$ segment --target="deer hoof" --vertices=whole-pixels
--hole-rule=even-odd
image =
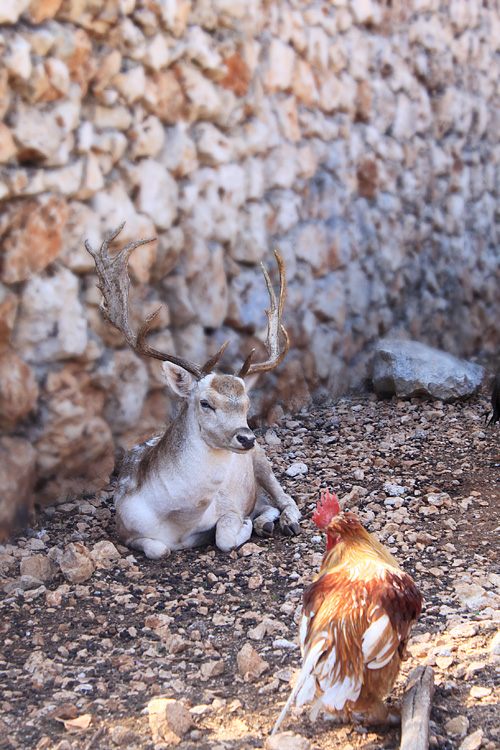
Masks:
[[[295,536],[300,534],[300,527],[298,523],[294,522],[287,524],[285,524],[282,528],[283,533],[287,536]]]
[[[261,528],[260,535],[263,537],[271,537],[273,533],[274,529],[274,523],[270,521],[264,523]]]
[[[156,560],[168,556],[170,552],[169,548],[165,544],[158,540],[150,539],[143,539],[141,545],[145,555],[150,559]],[[139,549],[142,548],[137,545]]]

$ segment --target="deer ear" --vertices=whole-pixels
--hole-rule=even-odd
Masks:
[[[162,369],[167,383],[174,392],[183,398],[187,398],[194,386],[196,381],[194,377],[187,371],[181,367],[171,362],[162,362]]]

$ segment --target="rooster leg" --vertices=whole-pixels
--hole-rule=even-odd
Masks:
[[[322,701],[322,694],[315,701],[309,714],[310,722],[314,722],[318,716],[319,712],[323,709],[324,713],[322,718],[326,721],[331,721],[340,724],[348,724],[350,720],[349,712],[342,710],[331,710],[325,707]]]
[[[400,718],[396,708],[393,705],[391,712],[385,702],[376,696],[372,695],[361,695],[359,699],[350,707],[351,714],[353,722],[362,723],[368,725],[395,725],[400,723]]]

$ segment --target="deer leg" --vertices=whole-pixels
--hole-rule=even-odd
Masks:
[[[278,509],[270,505],[266,500],[263,510],[258,508],[256,517],[253,520],[253,527],[258,536],[265,537],[269,537],[272,535],[274,528],[274,522],[280,515]]]
[[[301,514],[294,500],[287,494],[283,490],[272,471],[270,463],[263,450],[256,446],[253,458],[255,475],[258,485],[264,492],[269,499],[270,505],[278,509],[280,513],[280,519],[279,521],[281,530],[285,535],[292,536],[300,533],[300,528],[298,522],[301,518]]]
[[[161,541],[154,539],[142,537],[144,538],[136,538],[127,542],[129,547],[142,551],[149,559],[160,559],[169,555],[171,550]]]
[[[241,545],[250,539],[253,529],[253,525],[250,518],[241,519],[239,515],[235,513],[228,512],[220,517],[216,525],[216,546],[222,551],[227,552]]]

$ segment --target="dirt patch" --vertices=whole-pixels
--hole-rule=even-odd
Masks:
[[[121,546],[115,533],[111,494],[83,498],[39,513],[28,532],[0,548],[0,567],[3,591],[0,607],[0,747],[72,750],[167,747],[169,743],[154,743],[145,709],[152,698],[162,695],[178,699],[191,709],[193,725],[180,741],[179,749],[242,750],[261,747],[290,691],[288,680],[300,663],[296,623],[303,590],[319,568],[325,542],[310,518],[321,488],[328,487],[342,497],[352,492],[348,507],[359,514],[365,526],[391,550],[421,588],[426,602],[411,642],[411,655],[389,700],[398,704],[408,672],[419,663],[432,665],[436,673],[436,690],[431,720],[431,747],[444,749],[459,748],[465,736],[473,735],[470,747],[500,748],[500,658],[489,647],[500,626],[500,566],[497,547],[500,524],[500,432],[498,426],[486,429],[482,415],[487,407],[486,396],[462,404],[378,401],[370,396],[304,412],[260,435],[283,487],[297,500],[303,514],[302,534],[296,538],[252,539],[249,544],[227,555],[211,547],[176,553],[156,563]],[[293,709],[282,726],[309,738],[312,748],[398,748],[399,730],[335,726],[320,719],[312,725],[306,709]],[[113,541],[119,553],[81,583],[67,583],[58,564],[67,544],[79,542],[92,552],[103,539]],[[43,583],[20,577],[20,561],[38,554],[54,561],[54,576]],[[238,670],[237,655],[248,642],[268,665],[259,677],[244,677]],[[58,718],[91,714],[90,727],[69,731]],[[307,473],[292,478],[284,472],[294,463],[306,463]]]

